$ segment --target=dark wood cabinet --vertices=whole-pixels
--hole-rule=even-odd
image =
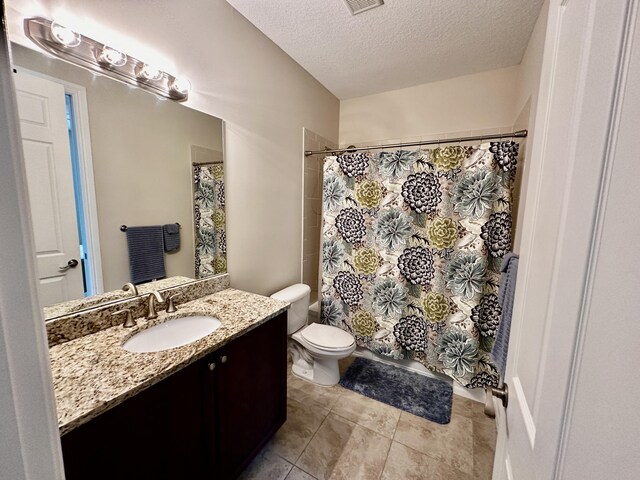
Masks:
[[[213,416],[209,416],[209,423],[205,423],[203,414],[206,398],[207,371],[202,361],[192,364],[65,435],[61,438],[67,480],[79,479],[178,478],[203,478],[204,471],[202,461],[214,445],[209,439],[208,431],[214,429]]]
[[[219,350],[175,373],[62,437],[62,447],[67,480],[105,479],[215,479],[224,480],[236,478],[286,420],[286,312],[227,344]]]
[[[283,319],[274,319],[220,349],[215,356],[217,393],[216,398],[218,415],[216,419],[217,444],[217,471],[221,479],[235,479],[239,474],[285,421],[286,417],[287,340],[286,315]]]

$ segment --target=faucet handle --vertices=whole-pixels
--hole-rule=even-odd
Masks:
[[[126,308],[119,310],[112,313],[111,316],[116,316],[123,313],[126,313],[126,318],[123,327],[128,328],[134,327],[138,325],[137,324],[135,320],[134,320],[132,316],[131,309],[129,308]]]
[[[173,313],[177,311],[177,307],[175,305],[175,300],[177,299],[178,295],[179,294],[175,294],[167,297],[167,303],[166,312],[169,313]]]
[[[131,291],[133,295],[134,296],[138,296],[138,291],[137,287],[130,282],[127,282],[122,288],[123,291]]]

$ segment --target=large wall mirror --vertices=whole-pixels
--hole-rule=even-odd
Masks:
[[[223,154],[223,124],[221,120],[179,104],[22,46],[12,45],[13,62],[36,251],[40,298],[47,319],[131,296],[135,290],[122,290],[125,284],[133,282],[139,294],[226,272],[226,250]],[[151,281],[137,282],[133,280],[130,254],[136,241],[134,234],[139,226],[163,227],[164,250],[170,247],[166,240],[180,237],[180,247],[163,253],[164,271]]]

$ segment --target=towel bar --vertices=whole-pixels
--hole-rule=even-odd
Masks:
[[[120,227],[120,231],[125,232],[127,231],[128,227],[125,225],[121,225]],[[180,223],[176,222],[175,221],[176,226],[177,224],[180,229],[181,227]]]

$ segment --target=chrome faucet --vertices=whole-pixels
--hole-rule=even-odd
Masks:
[[[146,317],[148,320],[157,318],[156,303],[162,303],[166,301],[158,291],[154,291],[148,294],[148,313]]]
[[[130,283],[126,283],[122,288],[123,291],[131,291],[133,295],[134,296],[138,296],[138,291],[136,286],[129,282]]]

